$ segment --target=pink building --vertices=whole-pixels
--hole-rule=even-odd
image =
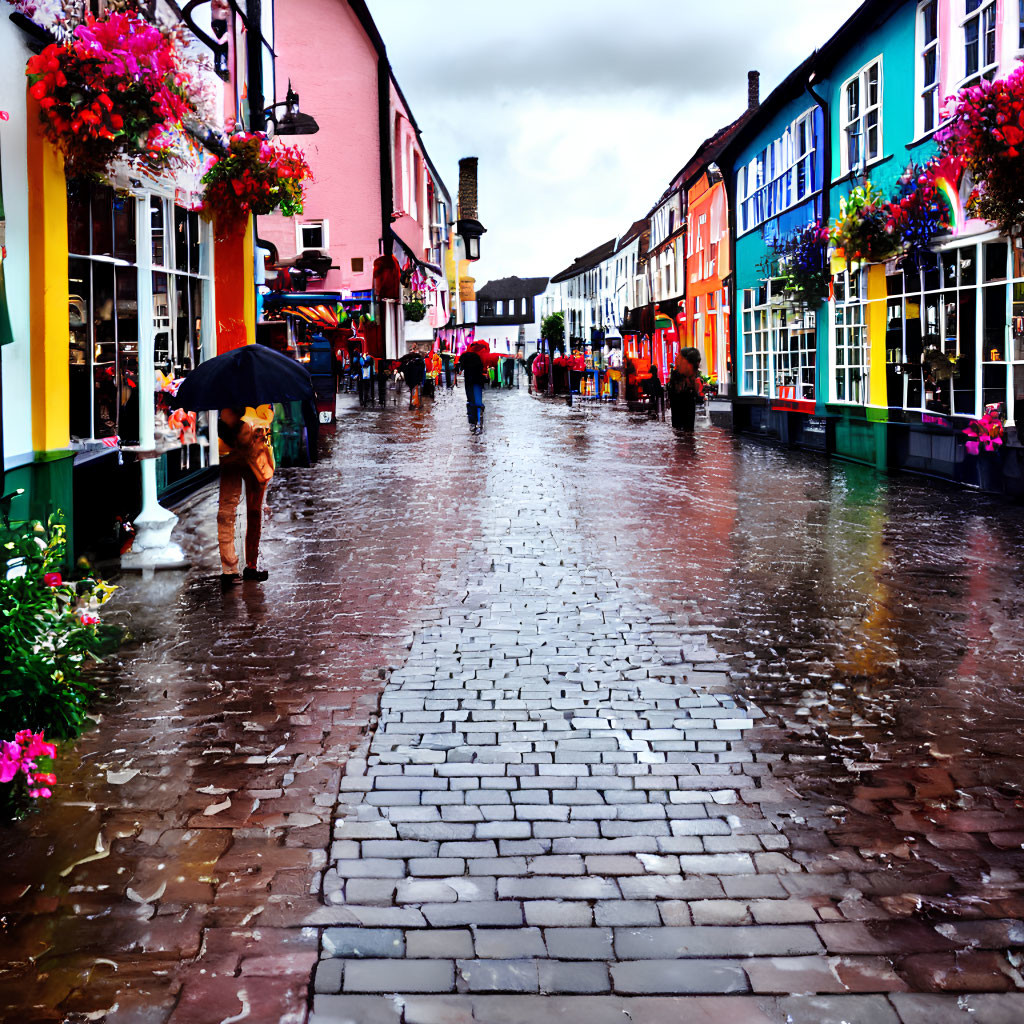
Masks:
[[[374,262],[380,255],[394,254],[403,272],[403,299],[420,298],[429,306],[449,308],[442,253],[449,240],[453,204],[423,145],[413,114],[391,71],[385,45],[363,0],[290,0],[287,15],[275,20],[277,94],[284,95],[288,81],[301,99],[301,109],[317,118],[319,133],[287,139],[302,149],[314,171],[302,216],[287,218],[277,214],[258,219],[258,238],[272,246],[271,268],[286,269],[288,276],[270,284],[290,292],[327,293],[339,299],[380,299],[372,295]],[[407,326],[400,301],[388,299],[377,304],[374,315],[383,328],[380,354],[393,357],[405,351],[406,327],[432,338],[433,314]],[[312,38],[331,40],[329,45],[309,45]]]

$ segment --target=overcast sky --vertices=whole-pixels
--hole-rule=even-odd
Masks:
[[[856,9],[860,0],[508,0],[368,0],[394,69],[422,132],[425,145],[455,200],[460,156],[480,157],[480,220],[487,229],[475,273],[477,284],[508,275],[549,276],[569,265],[576,256],[621,233],[645,214],[704,139],[741,114],[746,105],[748,69],[762,72],[762,99]]]

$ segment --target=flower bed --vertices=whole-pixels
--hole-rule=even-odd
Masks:
[[[169,160],[166,136],[196,111],[188,93],[190,77],[185,68],[176,36],[144,20],[138,13],[109,12],[99,18],[89,15],[65,44],[52,44],[28,61],[26,68],[31,95],[39,102],[44,134],[64,155],[69,174],[103,174],[115,158],[123,155],[158,168]]]
[[[64,579],[61,568],[65,550],[65,527],[52,518],[48,529],[39,523],[2,532],[3,571],[0,575],[0,647],[4,652],[0,680],[0,818],[24,810],[28,798],[49,795],[49,773],[35,767],[38,757],[48,753],[44,736],[52,740],[72,739],[84,729],[95,688],[86,670],[117,648],[122,632],[101,622],[100,609],[116,589],[89,575],[74,582]]]
[[[277,141],[269,141],[264,134],[235,131],[229,138],[227,153],[215,161],[203,177],[203,212],[214,219],[223,230],[229,231],[243,226],[250,214],[265,215],[279,209],[285,217],[303,213],[303,183],[312,177],[311,170],[301,150]]]

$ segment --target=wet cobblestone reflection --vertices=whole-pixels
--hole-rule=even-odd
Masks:
[[[134,633],[97,726],[58,767],[67,785],[43,812],[0,836],[4,1019],[24,1021],[304,1021],[313,968],[317,1021],[520,1021],[555,1012],[566,1021],[705,1019],[748,1021],[1014,1021],[1024,1018],[1017,950],[1024,949],[1021,612],[1024,607],[1024,513],[1011,505],[755,445],[707,428],[691,438],[608,409],[568,408],[517,394],[488,396],[488,432],[468,438],[460,393],[423,411],[358,412],[343,397],[339,429],[317,469],[279,474],[264,548],[271,581],[222,593],[217,580],[212,502],[203,497],[178,527],[196,563],[188,574],[124,579],[118,607]]]

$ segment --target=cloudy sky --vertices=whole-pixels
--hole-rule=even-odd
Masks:
[[[368,0],[399,82],[411,106],[429,152],[455,199],[458,158],[472,154],[480,158],[480,219],[487,229],[475,275],[479,284],[506,275],[549,276],[569,265],[576,256],[621,233],[646,212],[703,140],[741,114],[746,104],[748,69],[762,73],[762,98],[854,11],[860,0],[522,0]]]

